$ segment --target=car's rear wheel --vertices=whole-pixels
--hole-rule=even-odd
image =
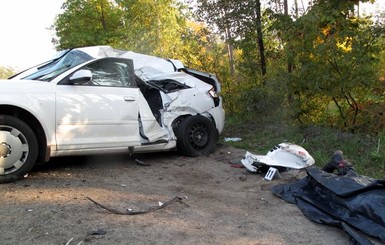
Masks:
[[[12,182],[22,178],[31,170],[37,158],[38,152],[38,143],[35,134],[28,125],[19,119],[12,116],[4,115],[0,115],[0,183]]]
[[[178,126],[176,131],[177,141],[177,147],[178,151],[187,156],[192,156],[194,157],[203,154],[208,154],[214,151],[217,138],[217,133],[215,128],[213,124],[210,120],[203,116],[198,115],[194,116],[188,117],[181,121]]]

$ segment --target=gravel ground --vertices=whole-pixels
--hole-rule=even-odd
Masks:
[[[265,181],[261,175],[248,173],[245,169],[236,167],[246,151],[218,144],[216,152],[210,155],[193,158],[183,157],[174,152],[133,155],[112,155],[81,157],[57,158],[46,164],[37,166],[24,180],[0,186],[0,218],[0,244],[157,244],[349,244],[349,238],[341,230],[309,221],[296,207],[272,195],[270,191],[271,186],[279,183],[292,182],[305,176],[304,172],[292,170],[281,174],[281,178],[275,178],[271,181]],[[112,213],[88,200],[88,197],[107,207],[123,212],[146,211],[175,197],[182,197],[182,202],[177,201],[151,212],[135,215],[124,215]]]

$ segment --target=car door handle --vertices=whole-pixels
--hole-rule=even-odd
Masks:
[[[136,100],[135,97],[129,96],[125,96],[124,99],[126,101],[135,101]]]

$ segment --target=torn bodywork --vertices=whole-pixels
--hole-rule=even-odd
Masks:
[[[224,113],[222,105],[222,101],[219,95],[221,88],[220,84],[216,76],[212,74],[199,71],[185,67],[179,60],[167,59],[141,54],[129,51],[125,52],[117,50],[109,50],[109,47],[100,47],[109,51],[104,52],[104,53],[134,60],[134,66],[136,78],[136,83],[150,108],[150,112],[146,105],[141,108],[139,113],[141,116],[139,121],[142,126],[143,130],[141,139],[143,144],[154,142],[168,141],[168,143],[173,142],[177,139],[176,130],[180,122],[189,116],[200,115],[210,120],[216,128],[215,134],[222,133],[224,126]],[[137,147],[136,151],[146,151],[146,146],[141,147]],[[155,121],[151,118],[155,116]],[[151,126],[148,122],[152,122]]]
[[[140,103],[138,120],[140,124],[140,131],[142,146],[136,148],[136,152],[142,152],[148,149],[147,145],[156,142],[164,142],[168,144],[174,144],[177,137],[175,134],[176,128],[182,120],[189,116],[202,115],[211,121],[216,129],[216,134],[222,133],[224,126],[224,111],[222,105],[222,101],[219,95],[221,88],[219,81],[215,75],[185,67],[181,61],[173,59],[165,59],[153,56],[137,53],[130,51],[117,50],[107,46],[89,47],[79,48],[79,50],[95,58],[108,57],[119,57],[133,60],[136,84],[140,90],[140,97],[145,99]]]
[[[247,151],[244,157],[241,161],[244,166],[251,172],[258,172],[262,168],[266,169],[266,166],[273,167],[277,167],[293,169],[301,169],[306,168],[313,165],[315,162],[312,156],[302,147],[298,145],[287,143],[282,143],[269,150],[269,152],[265,155],[256,155]]]

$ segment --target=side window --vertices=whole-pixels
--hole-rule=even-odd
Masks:
[[[91,71],[92,75],[92,80],[86,84],[88,85],[99,86],[122,87],[136,87],[134,81],[130,62],[125,60],[119,59],[103,59],[96,62],[89,64],[81,69],[86,69]]]

